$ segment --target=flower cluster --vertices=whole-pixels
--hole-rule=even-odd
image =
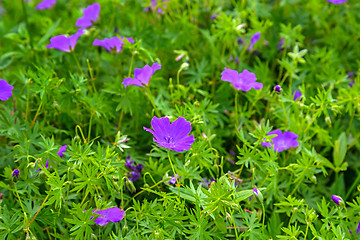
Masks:
[[[134,160],[130,161],[130,156],[127,156],[125,165],[124,165],[130,172],[129,176],[128,174],[128,179],[133,182],[137,181],[141,176],[141,172],[143,168],[143,166],[142,164],[132,165],[134,164]]]

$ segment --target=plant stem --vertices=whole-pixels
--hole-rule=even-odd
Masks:
[[[30,227],[30,226],[37,216],[38,214],[41,210],[45,203],[46,203],[49,196],[49,193],[44,200],[42,204],[34,216],[30,222],[28,226],[29,229]],[[50,191],[52,190],[51,188]]]
[[[72,55],[75,61],[78,68],[83,76],[85,76],[84,72],[83,71],[77,58],[74,51],[70,51],[72,52]]]
[[[42,105],[42,101],[41,101],[36,113],[32,122],[30,128],[32,128],[36,120]]]
[[[129,77],[130,77],[132,69],[134,57],[135,55],[133,52],[132,55],[130,65],[128,76]]]
[[[81,207],[87,197],[89,193],[89,191],[86,191],[86,193],[80,205]]]
[[[262,227],[263,234],[265,234],[265,223],[264,225],[265,221],[265,210],[263,202],[261,202],[263,212],[263,216]]]
[[[231,215],[233,222],[234,228],[236,239],[240,238],[238,236],[238,234],[237,229],[235,221],[235,218],[233,216],[233,212],[231,209],[230,213],[231,211]]]
[[[170,150],[168,150],[168,158],[173,172],[175,177],[178,188],[178,194],[179,202],[181,202],[180,195],[180,185],[178,181],[178,178],[173,165],[172,161],[170,157]]]
[[[235,113],[235,122],[236,120],[235,127],[237,132],[238,130],[239,121],[238,116],[238,92],[236,89],[235,96],[235,111],[234,109]]]
[[[28,21],[28,18],[25,5],[24,0],[21,0],[22,4],[22,8],[25,20],[25,23],[27,31],[29,36],[31,49],[34,49],[33,44],[32,35],[30,33],[29,29],[30,29]]]
[[[145,86],[145,90],[147,91],[147,95],[155,111],[155,115],[156,113],[157,117],[160,117],[161,115],[157,108],[153,99],[153,97],[151,93],[150,88],[147,86]]]

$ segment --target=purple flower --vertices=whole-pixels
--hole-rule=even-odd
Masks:
[[[253,188],[253,192],[256,197],[257,197],[260,202],[263,202],[263,196],[261,192],[256,188]]]
[[[146,65],[142,68],[141,69],[137,68],[135,69],[134,74],[134,78],[130,78],[130,77],[123,79],[125,80],[121,83],[124,84],[125,89],[128,85],[134,85],[136,86],[143,87],[143,84],[148,85],[151,77],[154,73],[157,70],[161,69],[161,65],[157,64],[159,63],[154,63],[151,67],[148,65]]]
[[[57,1],[58,0],[43,0],[43,1],[39,3],[36,7],[37,10],[49,9],[55,5]]]
[[[245,69],[242,73],[239,74],[236,70],[232,70],[225,67],[225,70],[221,73],[222,75],[221,80],[231,82],[236,89],[239,90],[246,91],[244,92],[251,90],[251,88],[258,90],[263,88],[263,84],[261,83],[256,82],[257,79],[254,73],[252,73]]]
[[[200,184],[204,187],[208,188],[209,186],[212,182],[215,182],[215,179],[213,178],[209,179],[211,180],[209,181],[208,182],[206,178],[203,178],[203,181],[199,181],[199,185]]]
[[[151,3],[150,7],[145,8],[144,11],[149,11],[151,9],[153,11],[155,11],[155,9],[158,13],[163,14],[164,14],[164,10],[163,12],[162,8],[166,8],[168,6],[164,5],[159,5],[159,8],[158,5],[157,0],[151,0]],[[163,2],[167,2],[170,0],[162,0],[162,4]],[[156,9],[157,7],[157,11]]]
[[[258,192],[257,188],[253,188],[253,191],[255,195],[259,195],[259,190]]]
[[[300,98],[302,97],[302,93],[300,91],[296,90],[294,94],[294,92],[292,92],[292,96],[293,94],[294,96],[293,100],[295,101]]]
[[[332,197],[331,197],[334,203],[338,205],[339,206],[340,206],[344,203],[342,198],[336,195],[332,195]]]
[[[272,138],[272,142],[274,143],[265,142],[261,142],[262,146],[271,148],[273,144],[274,148],[274,151],[278,152],[282,152],[284,150],[288,149],[292,147],[298,147],[299,144],[297,140],[298,137],[299,136],[294,133],[287,131],[286,130],[283,134],[282,131],[279,129],[276,130],[271,132],[266,135],[277,135],[277,136]]]
[[[6,80],[2,79],[0,79],[0,100],[5,101],[9,99],[11,96],[12,98],[12,91],[14,87],[8,84]]]
[[[18,178],[19,176],[20,171],[17,169],[15,169],[12,174],[12,176]]]
[[[260,39],[261,34],[262,33],[258,32],[253,35],[252,36],[250,40],[250,44],[248,48],[249,51],[252,51],[254,46],[259,39]]]
[[[244,42],[243,38],[239,37],[237,38],[238,44],[243,44]]]
[[[111,51],[119,53],[121,52],[124,44],[125,44],[123,40],[124,38],[125,37],[120,37],[123,39],[121,39],[118,37],[113,37],[109,39],[107,38],[106,38],[103,40],[95,39],[93,43],[94,46],[100,46],[104,47],[107,51],[111,52]],[[135,41],[131,38],[126,38],[130,43],[134,43]]]
[[[87,8],[83,9],[83,17],[78,18],[75,25],[76,27],[87,28],[93,25],[93,22],[96,22],[98,19],[100,12],[100,5],[99,3],[95,3],[93,4],[88,6]]]
[[[50,44],[46,46],[48,49],[52,48],[57,49],[61,51],[68,52],[70,52],[74,50],[79,37],[86,32],[82,29],[79,29],[76,33],[68,37],[66,35],[62,35],[56,36],[50,39],[51,44]]]
[[[216,15],[215,13],[211,15],[210,20],[215,20],[217,17],[217,13]]]
[[[280,93],[282,89],[280,85],[276,85],[274,88],[274,89],[276,92]]]
[[[185,150],[189,150],[191,147],[191,145],[194,141],[194,135],[187,136],[191,131],[191,124],[188,120],[187,122],[184,117],[180,117],[171,124],[168,117],[157,118],[155,115],[151,121],[151,125],[154,130],[149,129],[145,127],[143,128],[154,135],[153,141],[157,143],[162,147],[173,150],[177,152],[181,152]]]
[[[356,234],[359,234],[360,232],[360,223],[359,221],[357,229]]]
[[[124,166],[129,170],[131,171],[129,175],[128,173],[128,179],[133,182],[137,181],[141,176],[141,172],[143,168],[143,165],[141,164],[134,166],[133,167],[134,161],[128,161],[130,160],[130,156],[127,156],[126,162]]]
[[[67,145],[62,145],[64,146],[61,146],[57,154],[59,156],[61,157],[59,158],[63,158],[63,153],[66,151]]]
[[[347,2],[347,0],[326,0],[329,2],[335,4],[341,4]]]
[[[173,176],[168,183],[173,185],[174,184],[175,184],[178,179],[179,181],[179,176],[180,175],[176,174],[176,179],[174,174]]]
[[[93,221],[97,224],[101,226],[103,226],[111,222],[115,223],[121,221],[125,215],[125,211],[116,207],[115,207],[107,209],[97,211],[94,213],[101,215],[101,217],[99,217],[95,220]]]
[[[281,38],[278,45],[278,51],[280,52],[284,50],[283,46],[285,42],[285,39],[283,38]]]

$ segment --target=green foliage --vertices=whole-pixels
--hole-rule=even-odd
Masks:
[[[75,22],[83,14],[82,10],[94,1],[58,0],[53,9],[35,10],[38,1],[20,1],[0,0],[0,77],[14,87],[12,97],[0,103],[0,239],[239,239],[356,239],[360,218],[360,60],[360,1],[350,0],[343,4],[333,4],[325,0],[310,1],[288,0],[275,1],[245,0],[190,1],[182,0],[156,1],[157,5],[151,8],[151,0],[98,0],[101,6],[100,17],[79,39],[72,53],[47,48],[51,38],[60,34],[70,35],[76,32]],[[171,122],[182,116],[191,123],[191,133],[196,138],[190,150],[180,153],[162,148],[152,141],[151,134],[143,130],[143,126],[150,128],[153,116],[168,117]],[[239,91],[220,79],[224,67],[241,72],[245,69],[254,73],[263,86],[261,90]],[[147,87],[129,86],[124,89],[123,79],[134,76],[135,69],[156,62],[163,67],[155,73]],[[264,142],[274,145],[276,134],[268,134],[276,129],[296,133],[299,145],[279,152],[273,147],[265,147]],[[93,43],[94,39],[110,38],[116,36],[133,37],[134,45],[125,39],[121,53],[109,52]],[[95,223],[100,216],[93,212],[116,207],[125,211],[124,219],[101,226]],[[260,38],[249,52],[251,37],[256,33],[261,33]],[[331,195],[339,195],[345,201],[339,206],[331,201]],[[134,166],[142,167],[138,179],[134,179]],[[302,97],[294,100],[294,91],[301,91]],[[64,155],[59,154],[59,147],[67,145]],[[276,84],[281,86],[281,92],[273,90]],[[19,170],[19,177],[13,176],[14,168]],[[175,173],[179,177],[174,185]]]

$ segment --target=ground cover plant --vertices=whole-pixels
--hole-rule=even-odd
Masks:
[[[356,0],[216,0],[100,0],[96,1],[54,0],[0,1],[0,239],[337,239],[360,239],[360,60],[360,2]]]

